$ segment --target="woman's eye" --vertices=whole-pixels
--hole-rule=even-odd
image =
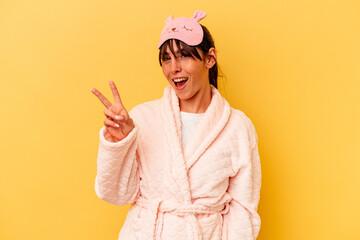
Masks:
[[[162,58],[162,61],[169,61],[170,59],[171,58],[166,56]]]
[[[188,54],[182,54],[181,57],[186,58],[191,56]]]

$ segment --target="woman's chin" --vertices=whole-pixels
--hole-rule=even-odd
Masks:
[[[180,100],[185,100],[191,98],[191,97],[188,91],[187,92],[185,88],[184,88],[180,90],[175,86],[171,85],[171,86],[175,92],[177,96]]]
[[[189,95],[184,93],[180,93],[176,92],[176,94],[180,101],[181,100],[188,100],[192,97],[190,96]]]

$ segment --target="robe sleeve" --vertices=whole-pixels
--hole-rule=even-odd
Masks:
[[[137,149],[137,140],[138,128],[135,124],[135,128],[131,131],[127,137],[120,141],[115,143],[107,141],[104,137],[103,133],[104,131],[104,126],[100,131],[100,142],[98,151],[97,166],[97,173],[95,181],[95,191],[98,197],[103,200],[112,204],[119,205],[124,205],[135,202],[139,194],[139,184],[140,180],[136,149]]]
[[[258,150],[257,135],[251,122],[250,121],[249,138],[249,151],[246,158],[246,162],[242,163],[235,176],[230,178],[228,192],[231,195],[232,199],[228,213],[224,215],[223,224],[223,239],[232,240],[255,240],[259,233],[261,221],[260,217],[257,212],[258,205],[260,197],[261,177],[261,171],[260,160]]]

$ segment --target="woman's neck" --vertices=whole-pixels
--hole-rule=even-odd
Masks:
[[[195,113],[204,113],[207,109],[211,102],[211,89],[209,84],[209,87],[204,91],[200,91],[195,94],[192,98],[188,99],[179,99],[180,107],[180,111],[184,112]]]

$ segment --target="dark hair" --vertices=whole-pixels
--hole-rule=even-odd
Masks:
[[[169,47],[170,51],[175,55],[176,55],[173,47],[174,40],[178,49],[181,49],[181,53],[184,55],[188,55],[195,59],[196,58],[202,61],[202,59],[198,51],[197,52],[197,48],[201,50],[204,54],[207,54],[210,49],[211,48],[215,48],[214,40],[213,39],[209,31],[205,26],[201,25],[202,28],[204,33],[203,39],[202,41],[199,45],[195,46],[190,46],[179,40],[175,39],[170,39],[163,43],[161,47],[160,46],[159,57],[159,62],[161,67],[162,65],[162,60],[164,59],[167,47]],[[209,83],[212,84],[216,89],[217,87],[218,69],[218,66],[216,62],[213,67],[209,70]]]

